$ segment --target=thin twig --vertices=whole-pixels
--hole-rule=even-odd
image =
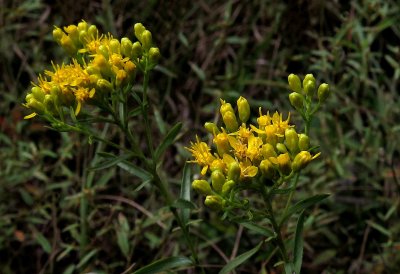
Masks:
[[[235,258],[237,254],[243,230],[243,226],[241,225],[240,224],[236,235],[235,243],[233,248],[232,253],[230,257],[231,260]]]

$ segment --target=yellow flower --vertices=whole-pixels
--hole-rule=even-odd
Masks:
[[[203,167],[201,173],[203,175],[205,175],[209,167],[213,162],[216,158],[210,153],[210,149],[211,150],[205,142],[201,142],[197,135],[196,137],[196,141],[195,143],[191,142],[191,147],[189,148],[186,147],[187,150],[191,152],[195,160],[189,161],[190,162],[196,163]]]
[[[95,93],[95,89],[93,87],[89,92],[89,89],[88,88],[78,87],[74,92],[75,97],[77,102],[77,106],[75,111],[75,115],[78,115],[81,109],[81,106],[84,101],[88,99],[93,97]]]

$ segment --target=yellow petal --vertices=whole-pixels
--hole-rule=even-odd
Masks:
[[[24,119],[30,119],[36,116],[38,114],[34,112],[24,117]]]

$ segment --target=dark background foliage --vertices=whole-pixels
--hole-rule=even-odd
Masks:
[[[331,85],[332,95],[313,124],[312,137],[320,142],[322,155],[301,179],[296,198],[318,193],[331,193],[329,200],[308,212],[305,231],[304,273],[397,273],[400,265],[399,177],[400,171],[399,150],[400,112],[398,95],[400,71],[400,2],[390,0],[320,1],[315,0],[273,1],[215,1],[211,0],[191,1],[81,1],[1,0],[0,8],[0,273],[73,273],[75,268],[107,273],[120,273],[132,266],[136,268],[159,258],[180,254],[189,255],[178,231],[167,229],[173,219],[155,189],[137,180],[118,168],[107,169],[94,173],[87,169],[96,159],[96,145],[91,145],[80,135],[52,132],[39,119],[23,120],[27,112],[21,105],[31,81],[35,81],[39,73],[51,67],[51,61],[62,63],[65,54],[51,39],[53,25],[63,26],[85,20],[114,35],[133,37],[132,25],[141,21],[151,32],[164,57],[151,77],[150,98],[154,103],[152,120],[155,136],[177,121],[183,121],[183,130],[178,142],[163,160],[173,189],[178,195],[180,178],[187,155],[183,148],[197,134],[205,136],[202,125],[205,121],[216,120],[220,97],[233,102],[240,94],[250,99],[254,113],[259,105],[269,110],[292,111],[288,101],[287,75],[313,73],[317,79]],[[202,263],[208,266],[209,273],[214,273],[230,258],[255,246],[261,238],[239,227],[219,220],[217,215],[203,208],[198,199],[199,208],[192,212],[191,232],[197,240]],[[83,192],[90,197],[89,230],[90,240],[86,256],[79,256],[79,199]],[[264,250],[238,269],[238,273],[280,273]],[[118,132],[110,129],[104,136],[125,142]],[[93,179],[93,189],[81,189],[82,180]],[[293,114],[296,124],[300,118]],[[142,130],[138,124],[137,135]]]

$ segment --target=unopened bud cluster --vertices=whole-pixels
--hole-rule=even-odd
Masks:
[[[111,91],[116,91],[123,87],[133,83],[137,69],[148,70],[155,66],[160,56],[159,48],[153,46],[151,33],[140,23],[135,24],[133,31],[138,41],[133,43],[129,38],[125,37],[119,40],[115,38],[110,34],[101,34],[95,25],[91,25],[83,21],[76,25],[71,25],[63,28],[55,27],[53,31],[53,38],[72,58],[69,64],[53,65],[53,69],[44,71],[44,74],[40,75],[37,82],[33,84],[31,91],[27,94],[25,106],[34,112],[25,118],[30,118],[38,114],[61,115],[64,107],[73,107],[77,116],[84,103],[95,104],[99,101],[109,97]]]
[[[285,121],[280,113],[276,112],[272,115],[263,113],[259,107],[259,116],[255,125],[248,123],[250,116],[250,105],[245,98],[241,97],[236,101],[236,111],[231,104],[221,100],[220,112],[224,126],[220,127],[211,122],[205,123],[205,129],[213,135],[212,147],[198,138],[188,149],[191,153],[194,159],[189,161],[198,164],[201,168],[201,179],[193,181],[192,186],[199,194],[206,196],[205,205],[215,210],[223,208],[231,193],[239,185],[242,189],[254,179],[261,179],[265,181],[278,182],[280,178],[284,178],[306,167],[309,162],[316,158],[320,154],[312,155],[309,151],[310,141],[307,135],[296,132],[294,125],[289,124],[290,114]]]
[[[301,112],[305,112],[305,108],[307,108],[307,104],[310,104],[312,99],[316,92],[318,101],[319,104],[325,102],[330,93],[329,85],[325,83],[322,83],[317,90],[316,85],[316,80],[312,74],[307,74],[304,78],[301,84],[299,76],[291,73],[288,77],[289,88],[293,91],[289,96],[290,103],[295,109]]]

